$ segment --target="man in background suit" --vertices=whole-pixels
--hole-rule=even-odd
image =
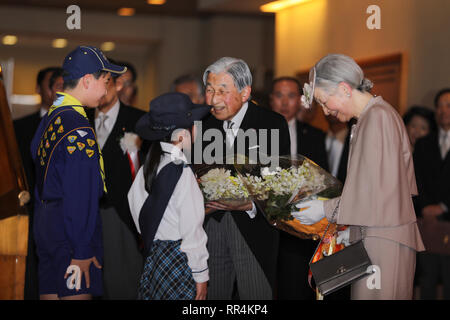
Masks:
[[[97,136],[97,140],[102,151],[104,163],[107,191],[100,203],[100,212],[102,219],[104,255],[103,271],[104,299],[136,299],[139,279],[143,265],[143,259],[139,245],[139,238],[128,206],[127,194],[141,163],[138,156],[138,152],[140,141],[131,139],[132,145],[136,150],[128,149],[126,153],[122,148],[125,134],[133,133],[137,121],[145,112],[126,105],[119,100],[118,95],[123,85],[123,80],[120,76],[117,78],[111,77],[107,89],[107,94],[100,103],[99,107],[93,112],[88,114]]]
[[[423,217],[426,223],[432,223],[438,221],[450,221],[450,151],[450,87],[441,91],[435,96],[436,120],[438,127],[438,132],[432,132],[427,136],[417,140],[414,150],[414,159],[416,178],[419,193],[418,200],[419,211],[418,215]],[[436,290],[439,278],[442,278],[444,288],[443,299],[450,299],[450,256],[425,252],[418,255],[418,264],[420,269],[419,280],[421,299],[436,299]]]
[[[298,154],[305,156],[313,161],[326,170],[328,170],[327,154],[325,148],[325,133],[318,129],[296,119],[296,115],[300,109],[301,101],[300,85],[297,79],[290,77],[281,77],[273,80],[272,85],[272,90],[270,96],[270,103],[273,110],[283,115],[288,123],[291,143],[290,155],[294,156]],[[313,240],[305,239],[300,239],[285,232],[280,232],[280,242],[278,262],[278,299],[311,300],[315,298],[313,290],[309,287],[308,280],[309,262],[314,252],[316,244]]]
[[[61,70],[61,68],[55,67],[48,67],[39,71],[37,76],[36,91],[41,96],[41,101],[38,111],[24,117],[13,122],[16,137],[23,164],[31,197],[33,200],[33,196],[35,181],[35,173],[34,164],[31,156],[30,145],[36,131],[42,118],[47,112],[50,106],[53,104],[52,93],[49,83],[50,78],[55,71]],[[29,222],[28,253],[27,252],[24,296],[24,300],[39,299],[38,289],[37,266],[37,258],[35,250],[34,239],[32,231],[33,229],[33,208],[34,200],[28,202]]]
[[[135,106],[137,100],[138,90],[136,82],[137,80],[137,73],[135,67],[131,63],[123,61],[116,61],[119,65],[127,67],[127,71],[124,74],[120,76],[122,87],[118,92],[118,96],[120,101],[126,105],[131,106]]]
[[[188,95],[193,103],[198,104],[204,104],[205,100],[203,86],[200,80],[195,76],[191,74],[187,74],[177,77],[173,82],[171,86],[171,92],[178,92],[183,93]]]
[[[233,295],[233,287],[236,282],[239,299],[273,299],[276,279],[276,260],[278,248],[278,231],[268,223],[262,213],[250,201],[245,204],[232,206],[214,202],[206,206],[219,211],[208,213],[205,220],[205,230],[208,236],[208,243],[210,278],[208,290],[208,299],[231,299]],[[278,130],[279,136],[278,145],[269,145],[267,150],[269,155],[277,156],[275,149],[280,155],[289,154],[290,147],[289,134],[286,121],[279,115],[267,109],[257,106],[250,101],[252,77],[248,66],[243,60],[225,57],[220,59],[208,67],[204,73],[203,79],[206,87],[206,103],[212,106],[210,115],[202,123],[203,133],[210,129],[219,129],[224,139],[223,148],[231,154],[235,154],[243,131],[250,129],[254,130],[265,129],[269,131],[269,143],[272,129]],[[257,140],[256,145],[250,145],[250,139],[246,139],[244,151],[249,156],[249,149],[260,149],[266,141]],[[203,141],[203,150],[209,144]]]

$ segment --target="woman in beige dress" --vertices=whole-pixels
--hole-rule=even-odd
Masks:
[[[412,196],[417,194],[416,183],[409,139],[401,117],[383,98],[374,96],[369,92],[373,85],[371,81],[365,78],[363,72],[353,59],[345,55],[331,54],[321,59],[310,71],[310,84],[305,86],[303,104],[310,105],[314,99],[321,105],[326,115],[331,114],[344,123],[355,117],[358,123],[352,127],[347,176],[341,197],[325,201],[314,200],[303,206],[307,209],[293,215],[304,224],[313,224],[325,217],[332,222],[351,227],[338,235],[338,242],[348,244],[362,239],[375,270],[379,274],[375,277],[364,278],[352,284],[351,299],[413,299],[413,284],[416,261],[416,251],[423,251],[424,247],[417,225],[412,200]],[[331,215],[336,207],[337,209],[333,220]]]

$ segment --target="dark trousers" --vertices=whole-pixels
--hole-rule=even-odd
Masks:
[[[309,262],[314,252],[317,242],[310,240],[300,239],[285,232],[280,232],[280,242],[278,260],[278,274],[277,299],[282,300],[315,300],[315,294],[313,290],[309,285],[308,280]]]
[[[439,280],[442,280],[443,288],[443,298],[446,300],[450,299],[450,256],[446,255],[441,255],[429,253],[419,253],[418,256],[419,276],[420,296],[422,300],[435,300],[437,296],[436,291]]]
[[[282,300],[315,300],[316,296],[315,292],[310,286],[308,282],[309,263],[319,242],[311,240],[301,239],[284,232],[280,232],[280,243],[278,261],[278,274],[277,299]],[[324,300],[350,300],[350,285],[326,296]],[[314,288],[315,286],[313,278],[311,283]]]

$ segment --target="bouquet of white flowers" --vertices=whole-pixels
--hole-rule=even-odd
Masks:
[[[207,165],[197,166],[196,171],[198,181],[206,202],[217,201],[226,204],[239,204],[252,200],[260,209],[271,225],[301,238],[317,238],[322,234],[328,223],[325,219],[311,226],[303,225],[292,216],[291,212],[298,211],[297,204],[301,202],[317,198],[322,199],[332,198],[340,195],[342,190],[342,184],[335,178],[308,158],[300,155],[294,157],[279,157],[277,161],[278,167],[258,164],[249,164],[245,161],[241,164]],[[333,232],[335,225],[333,225],[329,231]]]
[[[219,201],[224,204],[236,204],[246,202],[250,200],[248,192],[241,179],[237,175],[237,173],[233,165],[205,165],[201,166],[197,166],[195,170],[197,175],[200,188],[204,196],[206,202],[213,201]]]
[[[325,219],[312,226],[303,225],[292,216],[291,212],[300,210],[295,206],[301,202],[313,199],[326,199],[336,197],[340,195],[342,191],[342,183],[312,161],[300,154],[295,157],[280,157],[278,160],[279,166],[274,168],[257,164],[253,164],[235,165],[238,175],[247,189],[251,198],[261,210],[271,225],[294,235],[303,238],[316,238],[322,234],[328,223]]]

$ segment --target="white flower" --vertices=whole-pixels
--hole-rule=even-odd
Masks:
[[[261,169],[261,176],[264,177],[271,175],[275,175],[276,174],[280,171],[281,171],[281,168],[279,167],[276,168],[275,171],[270,171],[269,167],[264,167],[262,168]]]
[[[120,146],[125,155],[126,152],[132,153],[130,152],[136,152],[139,150],[138,141],[139,137],[135,133],[129,132],[125,132],[123,137],[120,140]]]
[[[248,193],[242,182],[239,178],[232,176],[230,170],[226,170],[223,168],[217,168],[209,170],[205,175],[200,177],[200,184],[203,192],[207,200],[235,199],[244,199],[248,198]]]

